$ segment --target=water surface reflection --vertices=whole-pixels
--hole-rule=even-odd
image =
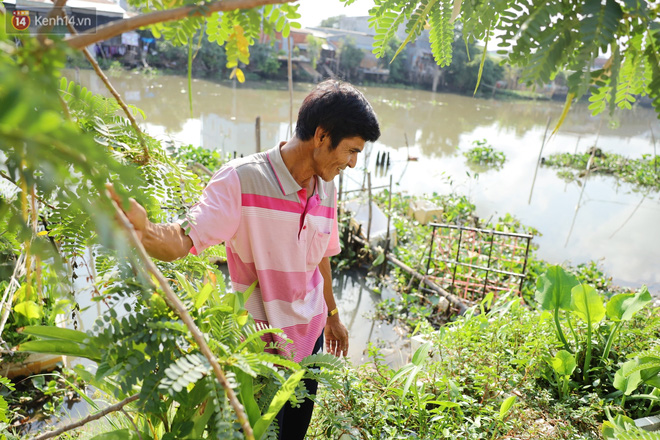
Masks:
[[[535,169],[548,118],[556,122],[562,110],[562,103],[525,101],[506,102],[424,91],[363,87],[364,93],[374,106],[382,126],[382,138],[368,147],[364,166],[373,169],[377,151],[389,151],[392,162],[391,171],[398,190],[416,194],[454,190],[469,195],[476,205],[478,215],[485,220],[511,213],[525,223],[538,229],[542,235],[536,238],[540,257],[555,263],[569,261],[575,264],[601,259],[603,268],[621,284],[631,286],[647,284],[655,294],[660,290],[660,272],[656,270],[660,259],[660,233],[657,228],[660,217],[660,198],[657,192],[645,194],[610,177],[591,177],[584,190],[576,183],[565,184],[552,169],[540,168],[534,181]],[[265,149],[286,138],[289,121],[289,96],[286,90],[255,89],[245,85],[221,84],[200,80],[193,81],[194,111],[189,115],[186,78],[172,76],[146,77],[136,74],[127,74],[112,81],[128,102],[144,109],[148,119],[142,123],[153,136],[238,154],[249,154],[255,151],[255,117],[261,116],[261,146]],[[582,152],[595,145],[603,150],[633,157],[654,153],[652,137],[660,138],[660,123],[650,109],[638,108],[617,114],[615,127],[611,127],[606,116],[592,117],[584,105],[575,105],[561,129],[545,146],[544,155],[557,152]],[[481,138],[508,156],[502,171],[478,171],[468,167],[462,154]],[[106,94],[101,83],[90,71],[79,71],[79,81],[95,92]],[[296,83],[293,100],[296,108],[313,85]],[[363,181],[362,170],[347,171],[347,190]],[[374,185],[387,184],[389,175],[374,178]],[[423,159],[412,163],[406,160],[409,154]],[[76,72],[68,72],[70,78],[76,77]]]

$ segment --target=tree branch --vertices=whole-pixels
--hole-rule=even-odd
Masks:
[[[92,56],[86,46],[82,48],[82,50],[85,57],[92,66],[97,75],[101,80],[120,106],[129,120],[138,137],[139,142],[143,150],[143,156],[140,161],[140,164],[143,165],[147,163],[150,156],[149,151],[145,142],[143,134],[136,121],[127,106],[100,67],[98,63]],[[79,35],[71,22],[67,21],[67,26],[71,35]]]
[[[33,438],[30,440],[45,440],[59,435],[63,433],[84,425],[92,421],[99,419],[112,412],[121,410],[127,404],[138,399],[139,394],[135,394],[113,405],[107,407],[97,413],[88,416],[75,422],[52,431],[43,434]]]
[[[117,203],[113,201],[117,216],[126,232],[130,241],[134,245],[140,256],[145,269],[156,278],[165,295],[166,304],[175,312],[188,328],[199,348],[211,365],[217,379],[223,388],[236,414],[246,439],[251,440],[255,440],[252,428],[247,417],[243,407],[226,377],[217,360],[213,354],[204,337],[178,296],[174,293],[165,277],[155,265],[143,246],[132,225],[122,210]]]
[[[191,16],[208,16],[215,12],[226,11],[230,11],[238,9],[249,9],[270,4],[281,4],[289,2],[293,0],[217,0],[202,7],[195,5],[186,6],[174,9],[153,12],[136,16],[128,19],[114,21],[108,24],[78,35],[70,37],[64,40],[73,48],[80,49],[90,45],[136,29],[159,23],[181,19]]]

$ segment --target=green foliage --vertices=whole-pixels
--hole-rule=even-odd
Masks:
[[[553,420],[554,438],[599,438],[597,431],[602,405],[598,396],[587,396],[582,400],[572,397],[561,403],[552,392],[544,378],[548,366],[542,354],[554,348],[552,324],[542,314],[524,307],[519,298],[507,297],[492,304],[489,313],[479,313],[479,305],[434,333],[422,332],[429,346],[418,349],[410,363],[398,369],[385,366],[379,350],[371,346],[372,363],[344,372],[343,385],[339,390],[320,393],[318,397],[320,409],[315,415],[310,434],[326,438],[337,438],[344,433],[353,438],[408,438],[499,438],[503,435],[525,438],[546,438],[548,426],[544,420]],[[645,345],[655,343],[638,336]],[[408,392],[402,390],[406,382],[411,383]]]
[[[229,161],[229,156],[224,157],[216,150],[210,150],[203,147],[196,147],[191,144],[187,145],[182,145],[174,149],[172,154],[175,158],[184,163],[191,169],[196,164],[200,164],[213,172],[219,170],[223,165]]]
[[[158,222],[175,220],[198,198],[201,188],[200,179],[186,169],[186,164],[171,158],[157,140],[133,130],[114,101],[95,95],[59,75],[67,49],[56,41],[46,49],[26,34],[18,47],[0,34],[0,144],[2,177],[13,185],[0,199],[0,223],[16,234],[2,242],[4,253],[11,258],[23,253],[28,259],[26,275],[19,272],[11,317],[2,334],[4,340],[16,334],[16,327],[27,326],[20,335],[20,350],[85,357],[99,364],[94,375],[81,367],[76,371],[84,380],[107,393],[110,399],[121,399],[138,392],[136,422],[145,438],[230,438],[242,435],[225,392],[209,371],[186,327],[165,304],[163,293],[153,287],[150,279],[116,226],[114,206],[105,193],[105,183],[112,180],[121,196],[132,195],[145,206],[151,219]],[[265,405],[251,421],[260,438],[268,434],[274,415],[284,402],[301,398],[305,390],[297,385],[301,376],[322,376],[287,359],[264,352],[263,334],[276,333],[286,340],[281,330],[257,328],[244,307],[249,292],[226,294],[223,276],[203,258],[191,257],[180,262],[159,264],[167,275],[176,281],[174,287],[200,329],[210,338],[209,343],[244,405],[253,408],[256,400]],[[53,327],[58,314],[72,315],[77,295],[90,295],[106,309],[93,327],[84,332]],[[197,22],[191,19],[180,26],[163,27],[162,32],[177,33],[180,43],[193,34]],[[245,393],[243,388],[260,377],[270,385],[255,393]],[[209,163],[217,158],[189,148],[183,155]],[[122,426],[100,437],[127,436]],[[145,117],[142,112],[131,106],[134,115]],[[39,385],[50,393],[50,382]],[[85,283],[73,283],[84,273]],[[192,283],[190,279],[204,279],[208,282]],[[325,383],[332,383],[328,369]]]
[[[463,153],[470,163],[477,165],[483,165],[498,168],[500,168],[506,160],[505,154],[501,151],[497,151],[487,143],[486,139],[478,140],[473,141],[474,147]]]
[[[354,42],[350,38],[346,38],[340,48],[339,59],[339,64],[340,68],[344,73],[347,79],[349,80],[357,75],[357,70],[365,54],[360,49],[355,46]]]
[[[612,153],[604,153],[597,149],[592,158],[591,150],[581,154],[563,153],[551,155],[544,160],[544,165],[562,169],[572,180],[578,179],[579,173],[584,172],[590,159],[592,160],[591,173],[610,175],[627,182],[631,183],[640,190],[660,190],[660,172],[658,168],[660,164],[660,157],[643,154],[641,158],[633,159]],[[568,170],[576,170],[571,172]]]
[[[602,424],[602,432],[604,440],[660,440],[660,434],[656,432],[649,432],[639,428],[635,424],[634,420],[624,415],[618,415],[613,418],[608,410],[607,415],[609,419]]]
[[[451,44],[454,21],[462,28],[466,47],[476,40],[488,41],[496,35],[500,55],[505,57],[504,62],[522,69],[522,80],[529,85],[543,85],[551,81],[560,71],[575,72],[568,77],[569,102],[591,90],[592,112],[596,114],[609,107],[611,113],[615,107],[629,108],[638,96],[649,96],[660,117],[660,11],[655,3],[647,0],[639,1],[590,0],[582,2],[530,2],[459,0],[378,0],[370,12],[370,25],[375,31],[373,50],[378,58],[386,55],[385,49],[400,25],[405,24],[407,36],[394,57],[409,43],[415,40],[427,24],[430,28],[431,47],[436,61],[441,66],[450,65],[456,51]],[[591,72],[595,57],[608,52],[613,55],[603,69]],[[479,71],[485,70],[486,58],[481,59]]]
[[[572,387],[590,386],[592,382],[590,375],[595,374],[599,382],[621,355],[611,352],[613,341],[620,336],[623,324],[629,321],[652,300],[645,286],[636,293],[614,295],[604,306],[602,296],[591,286],[579,283],[577,279],[559,266],[552,266],[539,278],[536,297],[541,309],[552,312],[555,330],[559,341],[563,346],[562,355],[555,354],[555,360],[549,361],[555,371],[561,378],[558,384],[560,395],[566,396],[568,392],[568,364],[577,360],[582,363],[582,370],[574,372],[574,368],[569,369],[574,381]],[[570,343],[564,335],[564,326],[568,327],[574,339],[574,343]],[[595,350],[598,354],[597,360],[592,363],[592,354]],[[616,356],[611,360],[611,353]],[[564,311],[562,321],[561,311]],[[606,322],[601,322],[607,317]]]

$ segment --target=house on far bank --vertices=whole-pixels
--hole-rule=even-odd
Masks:
[[[368,79],[376,81],[386,80],[390,69],[378,66],[387,66],[390,60],[379,60],[372,52],[375,32],[369,25],[370,16],[360,16],[356,17],[340,17],[336,28],[313,28],[330,34],[329,43],[351,38],[356,46],[364,52],[365,56],[360,66],[360,72],[364,79]],[[435,61],[431,49],[428,30],[423,30],[421,35],[414,41],[410,42],[404,50],[407,57],[406,68],[406,74],[411,82],[431,85],[434,91],[440,78],[440,70]],[[404,41],[407,37],[403,24],[397,29],[396,36],[400,41]]]
[[[68,0],[65,7],[70,22],[78,32],[83,32],[97,27],[115,20],[124,19],[127,15],[126,9],[113,0]],[[31,23],[29,29],[31,34],[36,34],[40,24],[42,24],[50,11],[53,7],[53,3],[49,0],[1,0],[6,10],[8,15],[12,15],[14,11],[28,11],[30,15],[30,19]],[[67,34],[66,22],[62,20],[54,20],[54,33]]]
[[[65,6],[68,18],[54,18],[49,23],[53,25],[51,33],[69,35],[67,23],[71,23],[77,32],[84,32],[117,20],[128,18],[126,0],[121,0],[117,2],[113,0],[68,0]],[[126,32],[126,33],[98,43],[87,48],[93,56],[109,59],[114,58],[130,59],[139,58],[147,39],[143,38],[136,32]],[[1,0],[9,16],[13,16],[15,11],[28,11],[30,19],[29,33],[36,34],[53,7],[53,3],[49,0]],[[11,26],[8,18],[7,26]]]

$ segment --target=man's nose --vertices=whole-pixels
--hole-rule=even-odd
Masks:
[[[357,163],[357,159],[358,153],[355,153],[351,154],[348,164],[348,165],[350,168],[354,168],[355,167]]]

